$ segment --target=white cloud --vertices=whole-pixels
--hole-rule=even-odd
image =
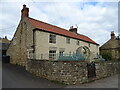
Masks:
[[[33,2],[33,1],[38,2],[84,2],[82,1],[87,2],[118,2],[120,0],[67,0],[63,1],[59,0],[31,0],[31,1],[29,0],[0,0],[3,2]]]
[[[117,3],[111,3],[101,2],[94,5],[91,3],[73,2],[33,2],[21,2],[13,3],[15,2],[11,2],[9,3],[4,3],[2,7],[2,17],[0,14],[0,20],[2,20],[2,28],[4,28],[15,25],[18,25],[21,15],[19,14],[21,13],[22,5],[25,4],[29,7],[30,11],[30,17],[32,17],[39,20],[55,25],[59,26],[66,29],[69,29],[70,26],[77,24],[79,28],[79,30],[78,32],[87,36],[88,36],[101,45],[107,41],[110,37],[110,32],[114,30],[116,34],[117,30],[118,17],[117,10]],[[16,27],[10,29],[8,33],[7,30],[3,31],[3,34],[9,35],[8,39],[12,37]]]

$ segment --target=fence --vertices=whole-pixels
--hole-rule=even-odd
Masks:
[[[67,61],[72,60],[85,60],[86,58],[84,55],[80,54],[39,54],[36,58],[36,59],[45,60],[69,60]]]
[[[32,56],[34,55],[32,53],[29,57],[29,59],[33,59],[46,60],[61,60],[65,61],[63,60],[67,61],[71,61],[72,59],[72,61],[77,60],[93,60],[94,61],[96,59],[100,61],[105,61],[105,59],[103,59],[101,55],[96,55],[92,53],[90,53],[90,57],[88,59],[85,55],[78,53],[80,54],[61,54],[51,53],[49,54],[40,54],[36,56]]]

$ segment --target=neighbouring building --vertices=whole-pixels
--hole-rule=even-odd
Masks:
[[[98,53],[99,55],[99,44],[98,44],[94,41],[88,37],[84,35],[80,34],[77,33],[77,28],[72,27],[71,26],[69,30],[64,29],[57,26],[52,25],[35,19],[29,17],[29,8],[26,7],[26,5],[23,5],[23,9],[21,11],[21,19],[18,26],[16,31],[14,35],[8,50],[6,54],[10,56],[10,62],[14,64],[18,64],[24,66],[26,66],[27,60],[28,59],[32,58],[40,60],[57,60],[56,57],[58,55],[68,54],[72,54],[76,53],[81,46],[86,46],[95,57]]]
[[[109,40],[104,44],[100,47],[100,52],[101,54],[105,54],[106,53],[111,54],[112,58],[112,60],[116,60],[120,59],[120,35],[119,35],[116,37],[114,33],[115,32],[111,32],[111,39]]]
[[[6,35],[4,38],[0,38],[0,55],[6,55],[6,52],[10,43],[10,39],[9,41]]]

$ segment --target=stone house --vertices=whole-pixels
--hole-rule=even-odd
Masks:
[[[4,38],[0,38],[0,55],[6,55],[6,52],[9,46],[10,42],[10,39],[9,41],[6,35]]]
[[[88,48],[96,57],[96,54],[99,54],[99,44],[98,44],[94,41],[88,37],[84,35],[80,34],[77,33],[77,28],[72,27],[71,26],[69,30],[64,29],[57,26],[52,25],[35,19],[29,17],[29,8],[26,7],[26,5],[23,5],[23,9],[21,11],[21,19],[18,26],[16,31],[14,35],[8,50],[6,54],[10,56],[10,62],[14,64],[18,64],[24,66],[26,66],[27,62],[27,59],[34,58],[34,59],[43,60],[49,60],[53,59],[56,60],[56,56],[57,54],[61,55],[66,54],[71,54],[76,53],[79,47],[84,46],[88,47]]]
[[[106,53],[111,53],[113,61],[114,60],[120,59],[120,35],[116,37],[114,33],[115,32],[111,32],[111,39],[109,40],[104,44],[100,47],[100,52],[101,54]]]

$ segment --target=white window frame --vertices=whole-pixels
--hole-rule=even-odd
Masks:
[[[78,39],[76,43],[78,45],[80,45],[80,41]]]
[[[33,49],[27,49],[28,55],[28,59],[33,59]]]
[[[49,60],[55,60],[56,58],[56,50],[49,50]]]
[[[49,37],[49,43],[56,43],[56,35],[54,34],[50,34]]]
[[[63,56],[64,55],[64,51],[59,51],[59,56]]]
[[[88,43],[88,47],[91,47],[91,45],[92,44]]]

